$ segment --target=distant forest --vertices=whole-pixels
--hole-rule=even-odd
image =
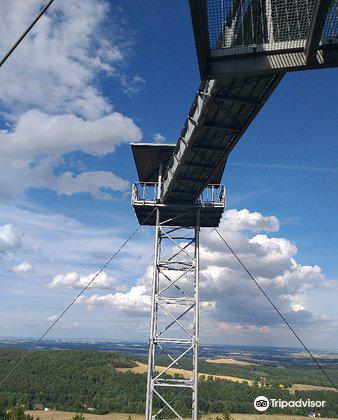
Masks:
[[[85,412],[87,407],[95,407],[95,413],[102,414],[112,412],[143,413],[145,409],[146,374],[139,374],[131,372],[119,372],[115,368],[124,367],[134,367],[136,358],[107,351],[85,350],[45,350],[33,352],[17,370],[0,390],[0,400],[5,407],[23,406],[31,410],[35,404],[41,404],[50,408],[68,411]],[[287,389],[280,388],[279,384],[310,383],[312,378],[316,384],[321,373],[314,369],[299,369],[259,366],[249,367],[213,364],[200,360],[200,371],[205,373],[205,379],[199,381],[199,408],[202,413],[221,413],[226,412],[256,413],[252,403],[257,396],[264,395],[269,398],[288,400],[300,399],[327,400],[326,407],[320,410],[322,416],[336,418],[338,411],[338,394],[333,392],[314,391],[296,392],[295,396],[291,395]],[[4,377],[17,362],[23,354],[21,350],[2,349],[0,353],[0,377]],[[251,387],[244,384],[208,377],[208,373],[238,376],[257,381],[257,385]],[[310,410],[306,408],[299,408],[284,410],[269,408],[269,414],[278,413],[308,415]],[[188,413],[190,400],[187,395],[179,400],[181,413]],[[338,369],[330,369],[330,374],[337,382],[338,376]],[[258,381],[262,382],[263,378],[265,385],[264,389],[258,386]]]

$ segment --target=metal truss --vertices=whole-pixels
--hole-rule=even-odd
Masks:
[[[175,417],[181,420],[187,417],[186,408],[182,413],[183,404],[191,403],[190,419],[197,420],[198,412],[197,401],[198,367],[199,295],[199,212],[197,209],[196,226],[191,228],[181,227],[165,226],[165,222],[160,223],[160,211],[157,207],[155,234],[155,250],[152,300],[151,321],[149,343],[146,414],[146,420]]]

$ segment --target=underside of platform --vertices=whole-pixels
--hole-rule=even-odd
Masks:
[[[289,71],[331,67],[338,66],[338,0],[190,0],[190,7],[201,77],[202,80],[217,79],[241,74],[274,73],[281,71]]]
[[[190,207],[186,206],[164,205],[166,206],[157,205],[156,207],[159,208],[160,224],[167,226],[173,226],[192,227],[196,226],[198,208],[200,211],[200,227],[218,227],[224,211],[224,207],[215,207],[210,205],[200,206],[192,206]],[[155,206],[133,203],[134,210],[139,223],[145,225],[156,226],[156,216]]]

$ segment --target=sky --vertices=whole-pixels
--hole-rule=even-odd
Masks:
[[[125,0],[57,0],[0,71],[0,337],[38,337],[138,225],[130,203],[130,191],[136,175],[129,142],[176,142],[199,83],[199,74],[187,1],[173,0],[169,2]],[[338,343],[337,190],[338,173],[337,106],[338,79],[336,69],[288,73],[230,155],[223,182],[227,187],[227,208],[220,225],[221,232],[310,347],[335,350]],[[148,337],[153,247],[153,228],[143,228],[138,233],[50,334],[49,338],[145,341]],[[217,237],[206,229],[201,232],[201,343],[282,346],[297,346],[296,341]],[[1,0],[0,55],[4,54],[37,13],[43,2],[39,0]]]

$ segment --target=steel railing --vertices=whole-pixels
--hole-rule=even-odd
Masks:
[[[158,183],[152,182],[145,182],[143,183],[134,183],[132,187],[132,196],[131,198],[132,204],[144,204],[153,205],[158,202]],[[216,206],[225,207],[226,201],[226,190],[225,186],[221,185],[215,185],[211,184],[206,186],[196,203],[207,206]]]
[[[300,50],[305,48],[307,39],[309,35],[314,12],[315,0],[207,0],[207,16],[210,52],[213,57],[255,52],[291,50]],[[337,42],[337,6],[338,0],[333,0],[327,18],[324,28],[321,41],[322,45],[331,44]]]

